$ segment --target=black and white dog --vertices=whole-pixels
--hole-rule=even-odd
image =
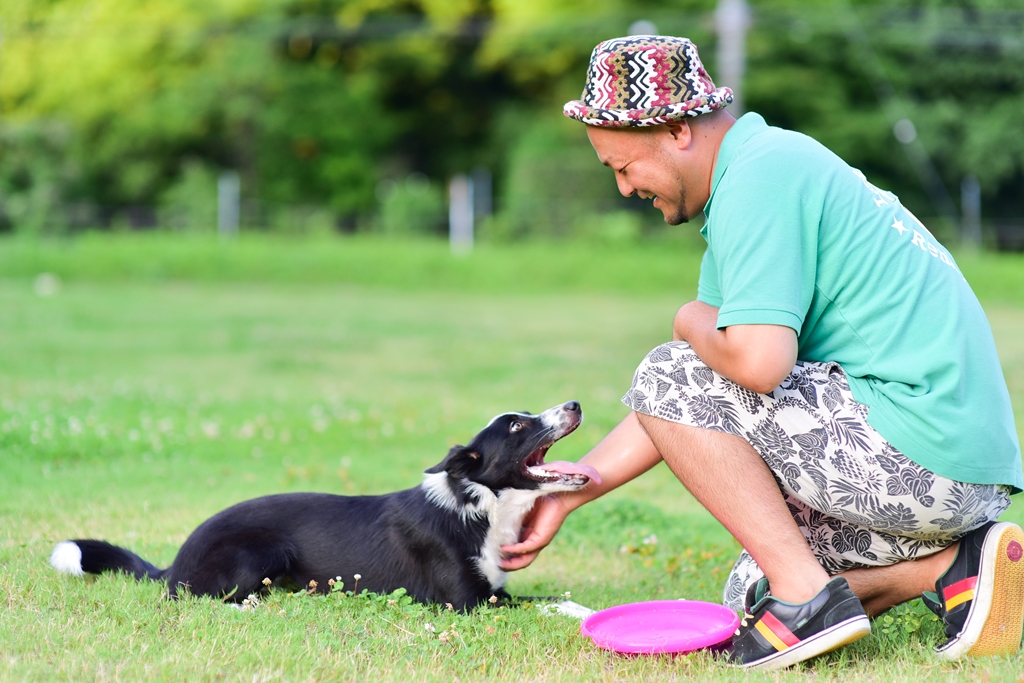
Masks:
[[[583,419],[580,404],[572,401],[537,414],[508,413],[497,416],[466,446],[454,446],[441,463],[425,471],[423,483],[414,488],[385,495],[348,497],[321,493],[300,493],[265,496],[237,504],[208,519],[188,537],[171,566],[163,571],[127,550],[99,540],[69,540],[56,545],[49,561],[54,568],[75,576],[120,570],[141,579],[167,579],[171,598],[182,591],[239,602],[251,594],[266,592],[268,582],[306,588],[315,580],[316,591],[329,592],[329,579],[340,577],[346,587],[386,594],[401,587],[420,602],[450,603],[457,609],[469,609],[494,595],[507,598],[500,546],[518,541],[523,519],[539,497],[553,492],[577,490],[601,478],[591,466],[564,462],[544,462],[545,454],[554,442],[575,430]]]

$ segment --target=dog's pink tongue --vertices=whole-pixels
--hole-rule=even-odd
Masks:
[[[596,484],[600,484],[602,480],[600,475],[596,469],[588,465],[581,463],[574,463],[566,461],[555,461],[551,462],[546,462],[536,467],[543,470],[572,475],[583,475],[589,478]]]

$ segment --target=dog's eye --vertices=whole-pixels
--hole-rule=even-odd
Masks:
[[[519,431],[523,428],[523,423],[519,421],[514,421],[510,423],[509,428],[510,433],[514,433]]]

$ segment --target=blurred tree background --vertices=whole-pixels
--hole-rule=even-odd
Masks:
[[[577,0],[4,0],[0,5],[0,231],[49,235],[91,228],[155,228],[210,231],[217,225],[217,183],[226,171],[239,178],[242,228],[282,231],[375,231],[390,235],[444,234],[447,224],[446,182],[455,174],[485,171],[494,190],[493,214],[478,228],[482,237],[497,240],[541,236],[635,239],[663,232],[659,215],[617,195],[611,174],[597,163],[580,125],[560,116],[562,102],[579,96],[590,51],[598,41],[627,33],[642,20],[662,34],[686,35],[696,42],[712,76],[723,86],[716,55],[715,0],[610,0],[597,6]],[[776,124],[811,134],[900,198],[948,240],[959,227],[963,187],[978,187],[987,239],[1014,248],[1024,227],[1024,0],[751,0],[743,104]]]

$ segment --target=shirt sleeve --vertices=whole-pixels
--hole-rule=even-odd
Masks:
[[[790,188],[767,181],[755,180],[735,183],[716,199],[712,223],[707,232],[711,257],[716,267],[720,302],[718,328],[742,324],[772,324],[790,327],[799,334],[814,291],[817,236],[821,213],[803,201],[799,193]]]

